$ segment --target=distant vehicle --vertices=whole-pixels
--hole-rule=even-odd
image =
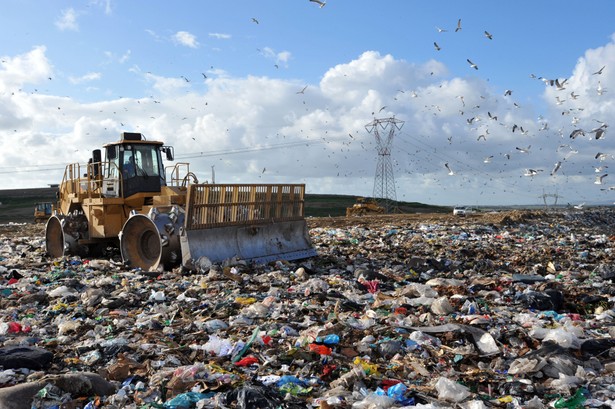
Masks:
[[[466,206],[455,206],[453,210],[453,215],[460,216],[467,216],[465,215],[476,213],[476,209]]]
[[[49,202],[40,202],[35,204],[34,213],[34,223],[42,223],[47,221],[53,212],[53,203]]]
[[[360,216],[368,214],[381,214],[385,212],[385,208],[379,205],[372,199],[370,200],[362,197],[356,198],[356,203],[346,209],[346,216]]]
[[[458,216],[465,216],[466,214],[466,207],[464,206],[455,206],[453,210],[453,215]]]

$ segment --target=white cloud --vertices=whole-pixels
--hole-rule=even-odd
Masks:
[[[184,31],[180,31],[173,35],[173,40],[178,44],[192,48],[198,48],[199,44],[195,36],[192,34],[188,32]]]
[[[84,75],[80,77],[74,77],[70,76],[69,81],[73,84],[79,84],[93,81],[98,80],[102,77],[101,73],[97,72],[92,72]]]
[[[277,64],[283,64],[286,66],[291,59],[292,55],[289,51],[285,51],[277,52],[273,49],[269,47],[264,47],[260,53],[267,58],[273,60]]]
[[[73,8],[69,8],[62,11],[61,16],[57,19],[55,23],[56,27],[62,31],[70,30],[71,31],[78,31],[79,27],[77,22],[77,18],[78,14]]]
[[[227,40],[227,39],[231,39],[233,37],[229,34],[219,33],[209,33],[208,35],[213,38]]]
[[[36,84],[46,80],[53,76],[53,67],[46,57],[46,47],[42,46],[37,46],[30,52],[12,57],[2,57],[2,64],[0,64],[0,91],[5,92],[10,92],[22,87],[27,84]]]
[[[605,139],[597,140],[589,133],[573,140],[568,136],[577,126],[590,131],[602,121],[615,124],[615,39],[604,46],[587,51],[577,62],[566,83],[566,90],[558,90],[535,79],[537,92],[544,97],[546,110],[526,100],[516,106],[515,94],[507,98],[488,81],[478,77],[453,77],[442,63],[431,59],[419,65],[369,50],[351,61],[329,68],[318,83],[253,76],[238,78],[220,70],[209,70],[206,89],[181,78],[142,72],[137,65],[130,68],[147,87],[139,99],[123,98],[84,104],[72,99],[19,91],[24,86],[46,80],[53,70],[42,46],[24,55],[5,57],[0,69],[0,145],[0,169],[32,164],[15,150],[18,142],[38,143],[34,156],[50,159],[39,163],[85,162],[91,150],[117,138],[121,130],[140,132],[174,146],[178,161],[188,161],[200,180],[208,179],[214,165],[218,182],[306,182],[309,192],[371,196],[377,159],[376,135],[365,128],[371,120],[394,117],[405,124],[391,136],[391,156],[399,199],[432,203],[465,204],[537,203],[541,193],[573,192],[559,201],[574,201],[579,195],[596,200],[607,197],[594,182],[597,152],[615,152],[615,141],[608,127]],[[15,183],[43,186],[61,179],[61,170],[54,173],[21,172]],[[268,47],[262,51],[267,58],[291,58]],[[522,176],[526,168],[543,169],[536,177]],[[608,91],[600,96],[594,91],[599,80]],[[549,174],[559,160],[562,166],[556,175]],[[456,173],[450,177],[443,164],[447,163]],[[76,80],[97,80],[95,73]],[[389,128],[379,130],[381,137],[388,137]],[[576,126],[571,123],[573,115],[580,119]],[[530,146],[529,154],[516,149]],[[603,163],[615,167],[610,157]],[[591,74],[606,65],[602,74]],[[567,100],[559,106],[555,97]],[[570,97],[571,91],[580,96],[575,100]],[[305,93],[296,94],[306,86]]]

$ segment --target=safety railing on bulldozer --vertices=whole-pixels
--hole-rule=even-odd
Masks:
[[[59,192],[59,197],[70,197],[89,198],[102,196],[118,196],[122,188],[122,178],[116,164],[108,162],[101,162],[97,163],[89,163],[85,165],[77,163],[70,164],[66,166]],[[114,178],[103,178],[102,176],[105,172],[106,167],[113,167],[116,171],[111,173],[118,176]],[[86,172],[82,173],[84,169]]]
[[[166,167],[165,170],[166,175],[168,175],[166,179],[169,186],[176,187],[186,188],[189,184],[195,184],[199,183],[197,178],[195,174],[191,172],[189,167],[189,163],[185,162],[179,162],[171,166]]]
[[[304,220],[304,204],[305,184],[265,184],[261,185],[239,184],[212,185],[206,184],[194,184],[189,186],[187,202],[189,204],[186,220],[186,230],[228,226],[247,223],[252,224]]]

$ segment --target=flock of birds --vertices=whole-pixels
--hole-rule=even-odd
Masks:
[[[608,123],[600,119],[594,119],[583,113],[582,101],[588,94],[572,88],[567,78],[549,78],[530,74],[529,78],[541,81],[546,88],[551,88],[556,92],[548,92],[547,95],[554,95],[554,106],[562,106],[561,117],[571,116],[571,130],[566,134],[565,125],[556,130],[551,130],[548,121],[540,115],[538,119],[538,125],[525,121],[518,124],[509,122],[515,115],[499,115],[486,107],[501,106],[481,96],[484,104],[477,104],[470,108],[466,107],[466,99],[462,94],[455,97],[460,100],[459,115],[465,119],[464,126],[476,132],[476,141],[488,145],[493,141],[499,146],[490,145],[501,152],[490,153],[483,158],[483,163],[488,164],[498,155],[507,160],[511,159],[515,153],[522,154],[530,154],[532,145],[514,147],[512,151],[506,149],[502,152],[501,147],[509,137],[501,138],[503,130],[530,139],[541,133],[557,136],[557,148],[554,147],[558,158],[550,169],[527,167],[518,177],[526,177],[532,180],[542,174],[554,177],[574,161],[573,157],[580,150],[572,144],[579,138],[594,140],[602,140],[607,136]],[[455,176],[464,173],[453,170],[453,161],[461,168],[482,173],[488,172],[488,168],[476,169],[463,160],[461,154],[459,159],[445,160],[444,167],[448,176]],[[608,71],[607,65],[603,65],[589,74],[590,79],[594,77],[595,95],[602,96],[607,92],[599,78]],[[603,163],[615,156],[599,151],[594,157],[597,163],[593,171],[599,174],[609,167]],[[521,109],[519,104],[511,100],[513,90],[507,88],[503,93],[506,109]],[[440,106],[433,104],[426,104],[424,109],[434,115],[444,115]],[[419,98],[430,89],[429,93],[434,93],[434,87],[411,90],[412,98]],[[605,183],[608,173],[602,173],[591,178],[594,184],[601,185]],[[580,166],[570,166],[568,176],[585,172]],[[470,58],[466,58],[469,68],[478,71],[480,67]],[[494,39],[493,33],[483,29],[484,37],[490,41]],[[436,52],[440,52],[444,48],[435,40],[433,45]],[[458,19],[454,32],[460,32],[462,28],[462,20]],[[449,144],[453,144],[453,134],[457,133],[453,131],[447,137]],[[450,30],[436,27],[437,33],[443,33]],[[615,190],[615,185],[601,190]],[[506,121],[498,120],[499,116],[507,117]],[[556,186],[558,180],[554,178],[550,181]],[[550,156],[541,152],[540,157]],[[493,126],[500,126],[495,131]],[[498,173],[503,173],[502,167]],[[539,146],[546,146],[543,142]]]

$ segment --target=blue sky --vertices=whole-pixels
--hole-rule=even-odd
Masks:
[[[140,2],[98,1],[20,1],[4,1],[0,27],[3,44],[0,50],[0,189],[39,187],[60,182],[66,163],[87,162],[90,151],[118,138],[121,131],[136,131],[174,146],[178,160],[188,160],[201,180],[211,179],[212,166],[218,183],[306,183],[307,193],[333,193],[372,196],[377,158],[375,136],[364,127],[373,120],[395,117],[404,124],[394,136],[391,152],[397,199],[447,205],[518,204],[541,203],[543,193],[558,193],[560,203],[612,203],[615,199],[615,146],[609,125],[615,122],[615,2],[603,0],[584,3],[455,1],[426,2],[398,1],[328,0],[323,8],[308,0]],[[569,138],[574,129],[585,130],[585,135]],[[558,79],[562,89],[546,81]]]

